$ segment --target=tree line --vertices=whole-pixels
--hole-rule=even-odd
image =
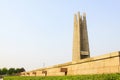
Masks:
[[[1,69],[0,70],[0,75],[19,75],[20,73],[25,71],[25,69],[23,68],[12,68],[6,69],[8,68],[3,68]]]

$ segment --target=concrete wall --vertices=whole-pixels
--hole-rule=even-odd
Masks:
[[[42,72],[45,71],[47,72],[46,76],[61,76],[65,75],[65,72],[61,72],[61,68],[66,68],[67,70],[67,75],[75,75],[90,74],[96,74],[111,73],[119,73],[120,71],[120,52],[113,52],[115,53],[111,53],[96,57],[91,58],[83,59],[77,62],[70,62],[62,64],[59,64],[51,67],[43,68],[35,70],[28,72],[21,73],[21,76],[41,76],[45,76],[45,73]],[[29,72],[29,75],[28,74]]]

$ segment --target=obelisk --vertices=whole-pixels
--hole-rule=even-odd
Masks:
[[[84,12],[83,16],[79,14],[81,13],[78,12],[77,16],[75,13],[74,18],[74,25],[73,40],[73,46],[72,61],[75,62],[76,62],[82,59],[89,58],[90,56],[89,46],[88,37],[87,29],[86,16]]]

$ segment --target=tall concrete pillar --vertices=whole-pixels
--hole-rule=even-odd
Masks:
[[[80,61],[78,60],[86,58],[90,57],[89,45],[88,38],[87,28],[86,17],[85,12],[82,17],[79,12],[78,12],[77,16],[75,13],[74,18],[74,25],[73,40],[73,50],[72,61],[75,62]]]

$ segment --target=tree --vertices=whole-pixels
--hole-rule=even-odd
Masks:
[[[8,72],[6,73],[10,75],[16,74],[15,73],[15,68],[9,68]]]
[[[7,74],[8,70],[7,68],[3,68],[1,71],[3,72],[0,74],[4,75]]]
[[[0,75],[2,75],[2,70],[0,68]]]
[[[18,68],[14,71],[16,71],[16,73],[20,73],[20,68]]]
[[[20,75],[18,74],[25,71],[25,69],[23,68],[18,68],[14,69],[16,68],[12,68],[6,69],[8,68],[4,68],[0,69],[0,75]]]
[[[20,72],[25,72],[25,70],[26,69],[22,68],[21,67]]]

